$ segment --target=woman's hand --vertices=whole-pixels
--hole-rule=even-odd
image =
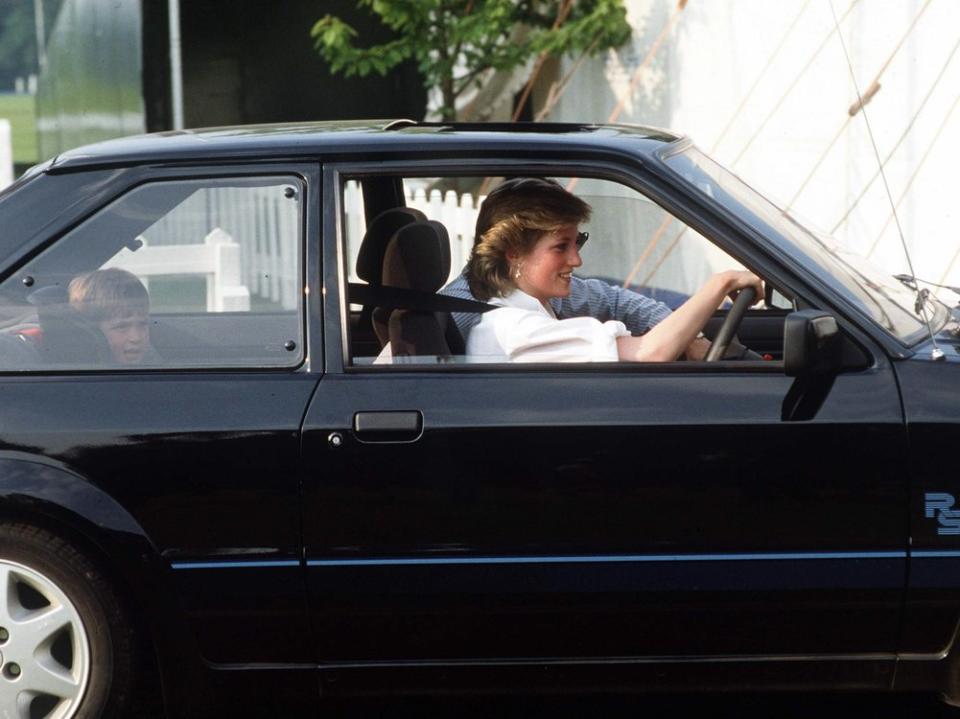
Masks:
[[[765,290],[761,278],[752,272],[746,271],[728,270],[715,275],[725,287],[724,294],[734,301],[739,291],[748,287],[753,287],[755,291],[755,297],[751,304],[755,304],[763,298]]]
[[[670,315],[641,337],[621,337],[617,339],[619,359],[626,361],[673,361],[691,345],[700,330],[706,323],[726,296],[734,297],[742,288],[753,287],[756,291],[755,302],[760,300],[764,294],[763,282],[753,272],[729,270],[713,275],[701,289]]]

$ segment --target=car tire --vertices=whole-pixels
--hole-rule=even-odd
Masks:
[[[0,716],[22,718],[90,719],[121,716],[131,696],[135,661],[134,636],[118,596],[104,576],[90,559],[57,535],[30,525],[0,523]]]

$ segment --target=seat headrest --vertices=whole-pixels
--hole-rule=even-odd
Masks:
[[[412,289],[432,293],[440,289],[447,281],[450,270],[450,248],[447,230],[441,223],[434,221],[424,221],[411,224],[398,230],[387,245],[383,267],[382,284],[387,286]]]
[[[415,222],[426,221],[426,216],[421,212],[413,208],[397,207],[386,210],[378,215],[369,225],[361,243],[356,262],[356,273],[359,278],[371,284],[380,284],[387,244],[400,228]]]
[[[37,289],[28,295],[27,299],[36,309],[40,325],[50,322],[56,322],[62,320],[80,319],[70,304],[68,290],[60,285],[52,285]]]
[[[42,341],[38,348],[40,359],[45,362],[58,365],[85,366],[103,364],[111,361],[111,353],[106,339],[96,325],[84,319],[70,304],[67,289],[55,285],[37,289],[28,296],[28,300],[36,307],[38,319],[42,333]]]
[[[68,306],[69,302],[69,295],[67,289],[59,285],[52,285],[36,289],[27,296],[27,300],[36,307],[48,307],[58,305]]]

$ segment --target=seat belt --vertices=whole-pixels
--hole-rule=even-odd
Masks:
[[[498,308],[497,306],[473,300],[403,288],[355,283],[348,283],[348,298],[351,303],[388,309],[409,309],[428,312],[467,313],[483,313]]]

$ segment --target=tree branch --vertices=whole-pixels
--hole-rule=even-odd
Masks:
[[[455,79],[455,82],[461,83],[456,87],[455,94],[457,97],[464,91],[477,76],[494,67],[490,64],[486,64],[482,66],[477,67],[465,74]]]
[[[522,94],[513,113],[512,121],[516,122],[521,115],[531,92],[545,62],[548,53],[545,49],[538,57],[530,76],[525,86]],[[564,0],[552,28],[554,32],[564,23],[572,8],[573,4],[573,0]]]

